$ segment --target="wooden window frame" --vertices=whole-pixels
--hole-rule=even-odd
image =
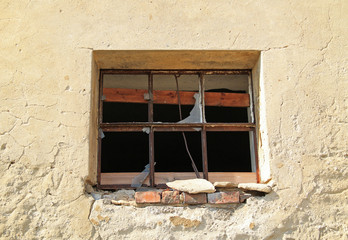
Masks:
[[[153,75],[167,75],[186,74],[199,75],[200,79],[200,93],[203,100],[203,110],[205,105],[213,106],[249,107],[254,110],[252,90],[250,93],[233,93],[227,94],[215,93],[208,93],[204,91],[203,79],[205,75],[230,75],[234,74],[243,75],[248,75],[252,89],[252,81],[251,70],[157,70],[101,69],[99,79],[99,95],[98,128],[99,126],[98,147],[97,182],[98,188],[105,189],[132,188],[130,184],[119,183],[124,181],[129,182],[139,173],[101,173],[101,132],[143,132],[143,128],[149,128],[149,157],[150,171],[148,179],[144,184],[145,186],[162,188],[166,187],[165,183],[170,180],[179,179],[196,178],[195,174],[190,172],[157,172],[155,177],[154,156],[154,134],[156,131],[167,132],[195,131],[200,128],[201,135],[203,172],[199,174],[204,178],[213,182],[217,181],[242,182],[259,182],[259,170],[256,137],[256,130],[255,115],[254,111],[250,111],[251,122],[245,123],[165,123],[153,122],[153,103],[166,104],[177,104],[177,99],[175,91],[157,91],[158,95],[162,95],[155,100],[153,86]],[[212,131],[235,132],[244,131],[252,132],[253,145],[252,149],[254,157],[255,167],[255,172],[209,172],[208,167],[207,150],[206,133]],[[148,122],[116,122],[118,123],[103,122],[103,101],[108,102],[123,102],[144,103],[148,103]],[[135,89],[130,89],[125,91],[103,88],[103,78],[105,74],[137,74],[148,75],[148,89],[149,101],[142,98],[133,98]],[[193,92],[180,92],[181,104],[188,104],[193,105],[194,101],[192,100]],[[205,94],[211,95],[210,102],[204,102]]]

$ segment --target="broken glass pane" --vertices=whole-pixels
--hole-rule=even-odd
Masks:
[[[249,89],[248,86],[248,75],[204,75],[205,84],[205,117],[208,122],[213,122],[220,123],[229,122],[229,123],[236,122],[248,122],[248,108],[250,104],[250,97],[248,93]]]
[[[197,75],[182,75],[177,77],[180,98],[181,112],[182,118],[180,119],[177,90],[176,80],[174,75],[154,75],[153,78],[154,93],[153,91],[154,99],[154,122],[177,122],[190,116],[190,113],[193,109],[195,105],[196,101],[195,94],[199,92],[199,79]]]

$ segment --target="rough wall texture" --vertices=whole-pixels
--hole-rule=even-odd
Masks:
[[[185,239],[348,239],[348,192],[347,145],[348,113],[348,2],[343,0],[299,1],[157,1],[63,1],[25,1],[1,0],[0,5],[0,182],[0,239],[120,239],[124,238]],[[248,203],[230,210],[190,207],[185,208],[155,207],[106,206],[84,193],[84,180],[88,175],[91,74],[91,53],[93,49],[240,49],[262,51],[260,87],[262,112],[260,118],[264,127],[261,132],[263,153],[269,162],[271,175],[277,184],[275,191],[263,198],[250,198]],[[89,220],[90,214],[98,219],[98,223]]]

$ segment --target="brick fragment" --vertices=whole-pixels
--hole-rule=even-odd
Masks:
[[[177,204],[182,203],[179,191],[165,191],[163,192],[162,193],[162,203],[165,204]]]
[[[235,192],[221,192],[209,193],[208,196],[208,203],[213,204],[226,204],[235,203],[239,203],[239,195],[240,195],[238,191],[233,191]]]
[[[161,193],[157,191],[144,191],[140,192],[136,192],[135,194],[135,197],[136,203],[161,203]]]
[[[207,202],[207,194],[204,193],[196,194],[182,193],[183,196],[183,200],[185,204],[206,204]]]

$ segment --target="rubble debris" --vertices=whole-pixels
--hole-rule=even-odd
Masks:
[[[247,193],[243,193],[241,194],[240,195],[240,203],[244,203],[246,200],[247,199],[251,197],[252,195]]]
[[[103,195],[102,197],[102,194],[94,192],[93,192],[89,194],[91,194],[91,196],[95,199],[93,200],[98,200],[102,199]]]

